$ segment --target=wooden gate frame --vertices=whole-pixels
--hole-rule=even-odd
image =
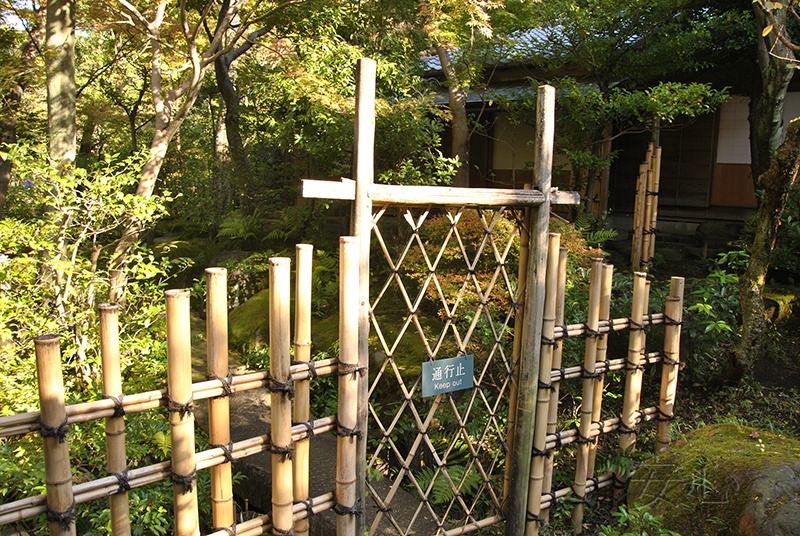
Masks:
[[[509,433],[509,452],[506,466],[511,472],[506,507],[506,535],[515,536],[524,532],[533,439],[532,431],[535,417],[545,291],[545,278],[550,211],[550,206],[557,204],[577,204],[581,201],[577,192],[562,192],[551,187],[555,110],[555,89],[551,86],[541,86],[538,91],[536,129],[536,158],[533,189],[480,189],[422,186],[374,185],[375,93],[376,64],[374,60],[363,58],[358,61],[356,80],[355,130],[353,171],[354,180],[331,181],[303,180],[303,197],[354,200],[351,233],[359,243],[359,367],[368,371],[369,308],[369,262],[373,202],[407,205],[437,205],[479,207],[513,206],[531,208],[530,242],[523,326],[522,351],[517,365],[517,394],[515,426]],[[357,496],[363,506],[366,496],[366,477],[369,374],[364,374],[359,378],[358,429],[362,432],[358,439]],[[363,534],[365,520],[359,516],[357,534]]]

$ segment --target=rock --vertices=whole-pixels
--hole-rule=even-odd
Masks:
[[[650,513],[663,517],[663,527],[687,536],[697,535],[742,536],[800,536],[800,441],[734,424],[720,424],[699,429],[687,436],[685,442],[675,445],[646,463],[631,477],[628,493],[628,505],[640,504],[650,506]]]

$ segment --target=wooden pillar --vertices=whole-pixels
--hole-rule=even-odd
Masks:
[[[311,361],[311,301],[312,279],[313,245],[301,244],[296,246],[297,259],[295,285],[295,360],[299,363],[307,363]],[[293,492],[295,501],[304,501],[309,499],[309,455],[310,439],[306,437],[294,443],[293,472]],[[295,381],[294,423],[305,423],[310,421],[310,379]],[[305,518],[295,521],[295,533],[299,536],[306,536],[309,531],[309,518]]]
[[[662,151],[661,147],[656,147],[653,159],[654,163],[653,167],[654,171],[654,176],[652,190],[653,203],[651,220],[649,225],[651,233],[650,249],[648,253],[648,259],[652,258],[654,255],[657,223],[658,199],[660,184],[661,160]]]
[[[193,403],[191,365],[190,291],[181,289],[165,291],[167,320],[168,400],[169,419],[171,434],[173,496],[175,515],[175,536],[199,536],[199,527],[196,478]]]
[[[224,391],[223,396],[208,399],[209,417],[209,441],[211,446],[222,446],[225,453],[231,443],[229,397],[230,385],[228,357],[227,273],[227,269],[214,267],[205,269],[207,284],[207,371],[209,379],[217,379],[222,383]],[[214,530],[225,529],[235,525],[235,505],[233,499],[231,461],[211,467],[211,485],[212,513]]]
[[[36,357],[40,404],[40,418],[43,440],[45,471],[47,517],[50,536],[74,536],[76,532],[74,520],[76,508],[72,487],[72,476],[67,438],[68,428],[68,420],[66,414],[64,388],[61,366],[60,339],[58,335],[44,335],[34,339]]]
[[[340,336],[338,422],[336,498],[337,528],[337,536],[355,536],[360,502],[357,496],[356,481],[356,438],[361,435],[357,427],[359,361],[358,356],[358,313],[359,309],[358,278],[358,240],[354,237],[341,237],[340,242]]]
[[[358,239],[359,249],[359,310],[358,333],[358,365],[364,372],[358,377],[358,412],[357,417],[358,429],[363,433],[357,440],[358,463],[356,469],[356,493],[362,505],[366,498],[366,475],[369,392],[369,337],[370,325],[369,314],[370,310],[369,289],[369,251],[372,223],[372,203],[368,195],[374,176],[375,99],[376,61],[362,57],[358,62],[356,77],[356,97],[353,177],[356,182],[356,192],[352,222],[351,234]],[[356,520],[357,534],[363,534],[365,526],[365,521],[362,515]]]
[[[119,308],[117,304],[104,303],[99,305],[100,317],[100,338],[104,397],[113,399],[116,405],[115,416],[105,418],[107,471],[109,475],[116,474],[119,478],[126,479],[127,463],[125,440],[125,422],[122,404],[123,399],[119,350],[119,335],[118,318]],[[127,536],[131,535],[128,492],[124,488],[121,479],[120,492],[109,497],[111,517],[111,531],[114,536]]]
[[[525,321],[523,328],[523,339],[518,376],[517,424],[514,431],[513,450],[508,453],[508,463],[513,464],[512,477],[513,485],[509,492],[506,536],[518,536],[524,532],[527,508],[528,478],[530,472],[533,438],[530,432],[534,424],[542,329],[541,321],[544,307],[546,262],[550,204],[555,110],[555,90],[552,86],[546,85],[538,88],[537,111],[535,180],[534,186],[544,195],[544,202],[532,210],[529,264],[526,286]]]
[[[603,264],[602,268],[601,283],[600,312],[600,319],[610,321],[611,292],[613,280],[613,265],[607,264]],[[602,418],[602,402],[604,391],[604,384],[605,372],[596,377],[593,393],[592,418],[593,423],[601,422]],[[609,331],[597,336],[596,359],[596,363],[605,363],[607,356]],[[594,477],[595,466],[597,451],[597,440],[593,440],[589,445],[589,457],[587,467],[587,478]]]
[[[273,534],[280,536],[294,529],[293,515],[292,450],[292,403],[290,339],[290,258],[269,258],[270,328],[270,375],[271,405],[272,493],[272,514]]]

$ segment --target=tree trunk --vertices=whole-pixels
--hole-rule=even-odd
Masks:
[[[466,104],[468,90],[460,84],[454,68],[450,60],[449,52],[442,46],[437,46],[436,48],[447,84],[450,110],[452,117],[452,147],[451,156],[459,159],[459,165],[453,185],[457,187],[469,187],[469,143],[470,133],[467,119]]]
[[[46,45],[45,58],[47,66],[47,96],[48,114],[49,156],[52,162],[60,166],[62,170],[73,165],[75,160],[76,126],[76,99],[74,34],[75,14],[75,0],[54,0],[47,3],[46,20]]]
[[[754,232],[754,240],[749,249],[750,257],[749,265],[739,281],[740,298],[743,316],[743,322],[739,342],[734,346],[732,359],[723,373],[723,382],[737,381],[752,367],[764,342],[767,324],[762,295],[772,250],[775,244],[778,230],[790,190],[797,185],[800,171],[800,121],[794,121],[789,125],[783,145],[778,149],[771,167],[761,177],[759,182],[763,192],[762,198],[752,224]]]
[[[781,145],[784,134],[783,120],[785,95],[794,71],[789,60],[794,60],[794,55],[777,37],[776,31],[785,31],[786,9],[774,9],[775,29],[766,36],[761,32],[768,24],[766,15],[757,3],[752,6],[758,26],[758,58],[762,81],[757,102],[751,102],[750,130],[751,134],[751,165],[756,191],[763,191],[753,223],[753,243],[749,246],[750,259],[748,267],[739,280],[740,300],[743,315],[740,337],[731,352],[730,357],[721,374],[721,380],[726,383],[738,381],[750,369],[757,358],[762,346],[767,324],[762,294],[772,252],[789,190],[796,184],[800,155],[800,125],[793,122],[786,134],[786,141]]]

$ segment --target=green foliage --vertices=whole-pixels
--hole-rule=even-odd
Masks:
[[[415,477],[422,490],[427,491],[430,487],[429,497],[436,505],[447,504],[455,497],[453,486],[460,487],[460,494],[467,496],[475,492],[481,485],[482,479],[477,469],[473,466],[465,472],[465,467],[460,465],[446,465],[447,476],[443,470],[436,473],[431,467],[424,467]]]
[[[649,513],[647,506],[637,505],[627,508],[622,504],[617,512],[612,515],[617,518],[618,525],[623,528],[614,528],[607,526],[601,527],[600,536],[681,536],[673,531],[662,528],[662,519]]]

